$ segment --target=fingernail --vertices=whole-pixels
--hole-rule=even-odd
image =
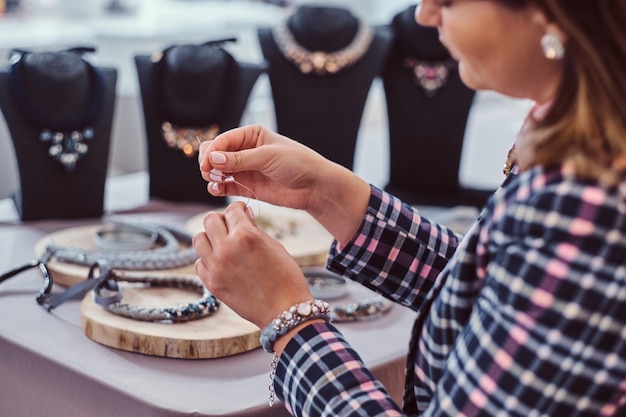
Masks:
[[[213,181],[217,182],[221,182],[225,179],[223,179],[223,174],[221,170],[213,169],[212,169],[209,174],[209,178]]]
[[[222,164],[226,163],[227,159],[225,155],[223,153],[217,152],[211,152],[210,157],[211,162],[217,164]]]
[[[220,192],[219,191],[220,186],[219,183],[215,182],[211,184],[211,189],[216,192]]]
[[[246,209],[248,215],[253,221],[255,217],[255,216],[253,211],[251,207],[247,206]]]

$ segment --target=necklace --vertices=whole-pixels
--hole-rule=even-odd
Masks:
[[[515,166],[515,150],[514,146],[512,147],[511,147],[507,154],[507,155],[503,168],[503,174],[507,177],[510,175],[513,170]]]
[[[356,63],[368,50],[373,38],[373,32],[370,26],[359,20],[359,28],[352,42],[346,47],[334,52],[329,53],[321,51],[311,51],[304,47],[298,44],[293,34],[288,26],[288,18],[273,28],[272,33],[278,47],[287,60],[291,61],[302,73],[307,74],[315,73],[317,75],[322,76],[328,74],[334,74]]]
[[[103,74],[85,60],[81,58],[89,72],[91,97],[83,113],[67,119],[62,119],[50,117],[36,109],[32,104],[35,98],[29,96],[25,87],[27,83],[24,62],[24,57],[30,52],[22,50],[14,50],[11,56],[11,64],[8,71],[9,91],[15,102],[16,106],[27,119],[40,131],[39,140],[49,146],[48,153],[51,158],[59,163],[64,167],[66,172],[72,171],[75,167],[77,162],[88,150],[87,141],[93,139],[94,131],[92,126],[102,111],[105,99],[105,80]],[[76,48],[65,52],[80,53],[93,51],[88,48]]]
[[[405,58],[402,65],[407,69],[411,71],[414,83],[421,88],[427,97],[434,97],[439,91],[439,90],[446,86],[450,74],[456,67],[456,61],[452,59],[448,59],[443,61],[436,61],[420,60],[413,58]]]
[[[147,276],[143,274],[133,275],[129,273],[123,273],[104,268],[105,274],[93,288],[94,301],[113,314],[140,321],[157,322],[182,323],[207,317],[218,311],[220,303],[206,288],[200,280],[192,276],[178,275],[163,275]],[[155,307],[140,306],[123,302],[122,290],[118,282],[124,282],[135,285],[139,284],[147,288],[174,288],[185,289],[197,293],[201,296],[196,302],[184,304],[179,306]],[[93,267],[89,279],[93,280]]]
[[[165,100],[164,85],[168,73],[167,56],[176,45],[172,46],[152,55],[151,59],[155,66],[154,88],[157,96],[158,110],[158,116],[161,121],[161,134],[166,145],[170,148],[179,150],[184,155],[191,158],[196,155],[202,142],[213,140],[220,132],[220,126],[218,122],[222,122],[225,117],[225,113],[230,110],[231,89],[236,80],[237,66],[232,56],[220,46],[225,43],[235,41],[230,38],[221,40],[205,42],[199,46],[204,47],[211,47],[223,54],[225,61],[225,69],[224,73],[226,78],[219,83],[219,90],[216,96],[220,104],[218,113],[208,117],[196,117],[186,116],[184,121],[181,117],[177,118],[167,113],[164,107]],[[206,78],[211,79],[211,73]],[[207,121],[211,117],[213,121]]]
[[[171,148],[177,148],[181,150],[185,156],[192,157],[198,153],[200,144],[205,141],[213,140],[219,133],[219,125],[215,123],[206,128],[200,128],[178,127],[171,124],[171,123],[167,121],[162,123],[161,130],[166,144]]]

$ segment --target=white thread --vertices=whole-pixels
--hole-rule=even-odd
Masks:
[[[235,179],[233,175],[225,175],[219,170],[214,169],[210,171],[210,178],[216,183],[227,183],[227,182],[235,184],[243,188],[250,193],[245,204],[247,208],[251,208],[250,205],[250,201],[254,199],[257,204],[257,208],[258,212],[256,216],[260,215],[261,209],[256,193],[250,188]]]
[[[258,216],[261,213],[260,204],[257,197],[255,192],[251,189],[235,179],[233,175],[225,176],[222,171],[214,168],[210,171],[209,175],[211,180],[215,183],[212,187],[217,191],[217,184],[220,183],[231,182],[245,189],[251,194],[248,198],[245,204],[247,208],[251,208],[250,205],[250,200],[254,199],[257,203]],[[201,139],[196,135],[197,142],[202,143]]]

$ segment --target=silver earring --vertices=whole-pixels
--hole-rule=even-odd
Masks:
[[[564,54],[564,46],[559,37],[554,34],[550,33],[546,33],[541,39],[541,44],[544,54],[548,59],[553,60],[559,60],[563,58]]]

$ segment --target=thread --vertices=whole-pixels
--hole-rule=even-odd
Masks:
[[[236,180],[233,175],[227,176],[222,174],[223,180],[222,182],[230,182],[235,184],[247,190],[251,194],[247,198],[245,204],[247,208],[251,208],[250,203],[251,200],[255,200],[257,205],[257,209],[258,213],[254,215],[258,216],[260,215],[261,209],[259,201],[256,194],[253,190],[242,183]]]

